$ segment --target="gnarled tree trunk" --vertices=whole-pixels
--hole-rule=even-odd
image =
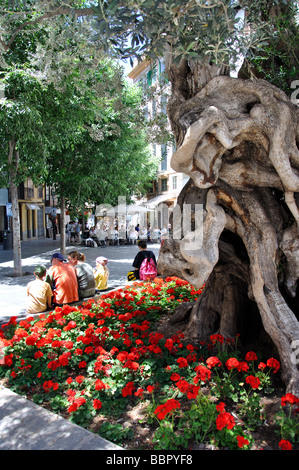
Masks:
[[[178,240],[175,235],[178,227],[173,226],[173,234],[163,245],[159,258],[159,272],[166,275],[179,275],[198,288],[206,284],[203,294],[193,309],[190,317],[189,328],[197,338],[205,338],[218,331],[227,338],[243,331],[244,337],[248,332],[248,321],[253,318],[253,324],[261,320],[264,330],[274,343],[280,358],[283,378],[289,391],[299,394],[299,370],[294,351],[299,339],[298,305],[299,249],[299,214],[296,198],[299,191],[299,132],[298,128],[299,110],[279,89],[262,80],[241,80],[218,74],[224,72],[218,69],[204,75],[204,80],[199,80],[200,72],[198,67],[191,68],[184,62],[176,69],[173,65],[170,72],[173,88],[173,92],[168,111],[176,141],[177,149],[172,158],[172,168],[190,176],[190,180],[183,190],[178,200],[179,208],[189,203],[196,218],[195,204],[203,204],[203,226],[199,227],[195,225]]]

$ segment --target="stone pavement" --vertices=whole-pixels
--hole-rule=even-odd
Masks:
[[[0,450],[98,450],[115,452],[123,449],[104,439],[99,436],[80,427],[18,395],[0,385]],[[57,240],[45,239],[22,243],[23,277],[13,277],[13,255],[12,250],[4,250],[0,244],[0,325],[7,322],[11,316],[17,316],[18,320],[26,317],[24,306],[26,301],[26,284],[35,277],[33,273],[36,265],[42,263],[49,268],[51,254],[59,250],[59,236]],[[108,265],[110,273],[109,282],[109,288],[118,288],[127,284],[126,277],[127,272],[131,269],[133,260],[139,248],[135,245],[96,247],[85,247],[78,245],[68,245],[67,252],[75,249],[84,253],[88,263],[95,267],[95,260],[97,256],[104,256],[108,258]],[[158,257],[159,244],[149,246]]]
[[[12,392],[6,388],[0,388],[0,450],[102,450],[111,451],[122,450],[122,448],[74,424],[63,418],[40,407],[26,399]]]
[[[9,321],[11,316],[17,316],[19,320],[26,316],[25,310],[26,300],[26,286],[28,282],[34,279],[34,269],[37,264],[44,264],[48,269],[51,265],[50,260],[52,253],[60,251],[60,243],[58,234],[57,240],[45,239],[22,242],[21,246],[22,250],[22,255],[23,277],[13,277],[13,255],[12,250],[4,250],[0,244],[0,325]],[[126,285],[126,273],[132,269],[132,263],[134,258],[138,251],[138,247],[134,245],[95,247],[85,247],[78,244],[74,245],[68,244],[65,251],[77,250],[85,254],[86,260],[92,267],[95,267],[95,259],[99,256],[104,256],[108,258],[108,266],[110,273],[108,286],[111,289],[117,288]],[[158,256],[160,244],[149,244],[149,249],[153,250],[156,256]]]

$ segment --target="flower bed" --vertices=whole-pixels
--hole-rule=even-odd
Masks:
[[[154,282],[140,283],[103,295],[98,302],[91,300],[78,307],[65,306],[50,313],[28,318],[18,323],[13,317],[0,334],[5,359],[0,367],[0,376],[7,387],[79,425],[98,432],[101,436],[127,448],[150,449],[197,449],[200,442],[222,449],[246,449],[257,448],[253,437],[264,422],[261,398],[273,392],[273,380],[280,371],[279,361],[273,357],[263,360],[250,350],[243,359],[238,349],[238,338],[225,339],[220,335],[212,335],[209,342],[194,344],[185,341],[183,332],[166,335],[156,330],[162,315],[170,315],[181,302],[196,300],[201,293],[185,281],[171,276],[164,281],[157,278]],[[286,393],[281,400],[281,407],[274,420],[278,448],[290,449],[298,444],[298,414],[294,413],[298,406],[299,398]],[[131,425],[124,426],[124,419],[128,419],[128,410],[140,409],[143,423],[138,422],[138,440]],[[141,438],[147,434],[150,438]]]

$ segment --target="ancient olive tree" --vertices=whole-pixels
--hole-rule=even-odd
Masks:
[[[173,235],[164,243],[159,256],[159,272],[166,275],[179,275],[198,287],[205,285],[204,293],[193,307],[190,315],[189,328],[196,338],[204,338],[217,331],[228,337],[241,332],[241,339],[248,337],[251,328],[257,336],[259,326],[277,349],[282,364],[282,376],[289,391],[299,394],[299,371],[296,353],[299,342],[298,304],[299,250],[298,231],[299,153],[298,106],[284,92],[269,81],[269,73],[259,75],[264,69],[252,60],[269,53],[265,64],[276,62],[274,70],[280,71],[286,65],[282,61],[283,36],[278,34],[276,19],[284,15],[293,34],[298,34],[296,1],[287,2],[259,0],[254,1],[210,0],[162,1],[148,0],[100,0],[88,3],[88,9],[83,9],[83,1],[68,10],[63,2],[44,4],[43,19],[50,18],[59,13],[92,18],[98,34],[93,37],[105,51],[119,52],[123,57],[165,57],[166,69],[172,90],[168,105],[168,115],[176,144],[176,151],[171,159],[173,168],[190,176],[190,180],[180,195],[177,207],[183,214],[186,207],[191,207],[192,222],[189,230],[181,217],[179,226],[173,221]],[[247,68],[242,70],[242,79],[230,71],[243,60]],[[298,59],[296,48],[292,48],[293,57],[288,63],[294,72]],[[196,224],[196,209],[200,204],[203,210],[202,225]]]
[[[286,8],[281,8],[278,2],[271,2],[271,10],[267,10],[267,2],[260,2],[260,9],[251,8],[251,2],[205,2],[197,1],[175,2],[121,2],[120,15],[136,27],[131,33],[135,47],[141,40],[149,55],[164,54],[172,91],[168,106],[168,115],[175,138],[176,150],[172,158],[172,169],[190,175],[190,180],[179,197],[177,210],[182,214],[186,205],[190,205],[193,218],[190,229],[186,231],[183,216],[179,227],[173,212],[173,233],[161,249],[158,262],[160,273],[166,275],[179,275],[197,287],[205,286],[204,293],[191,310],[188,330],[197,338],[202,339],[217,331],[229,338],[241,332],[241,338],[253,340],[254,335],[249,335],[252,328],[258,342],[262,341],[259,326],[275,346],[281,361],[283,378],[289,390],[299,392],[299,374],[295,351],[299,343],[298,303],[299,251],[298,231],[299,223],[297,196],[299,191],[298,108],[283,91],[262,78],[256,78],[251,70],[251,78],[241,79],[230,73],[236,63],[246,56],[248,66],[250,57],[262,52],[262,41],[279,56],[279,47],[275,45],[274,18],[286,13]],[[118,25],[111,20],[117,12],[105,2],[100,2],[103,12],[98,16],[102,35],[109,24],[110,32]],[[289,23],[298,32],[293,5],[289,3],[287,9]],[[196,208],[200,203],[203,210],[202,225],[196,223]],[[247,21],[242,22],[242,7]],[[298,63],[298,57],[291,64]]]

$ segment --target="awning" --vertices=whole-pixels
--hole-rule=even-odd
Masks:
[[[155,207],[161,203],[166,201],[173,202],[175,198],[168,194],[169,195],[160,195],[153,198],[147,201],[146,203],[150,208]]]
[[[133,204],[128,206],[127,205],[127,210],[128,214],[143,213],[149,212],[150,210],[149,208],[135,204]]]
[[[151,209],[146,207],[135,204],[128,205],[122,204],[119,205],[114,207],[113,207],[108,210],[107,209],[102,207],[96,208],[96,216],[106,216],[129,215],[139,213],[145,213],[150,211]]]
[[[54,216],[56,216],[57,210],[55,207],[49,206],[45,206],[45,212],[46,214],[50,214]]]
[[[26,203],[27,208],[31,210],[37,210],[41,209],[41,207],[35,204],[32,204]]]

